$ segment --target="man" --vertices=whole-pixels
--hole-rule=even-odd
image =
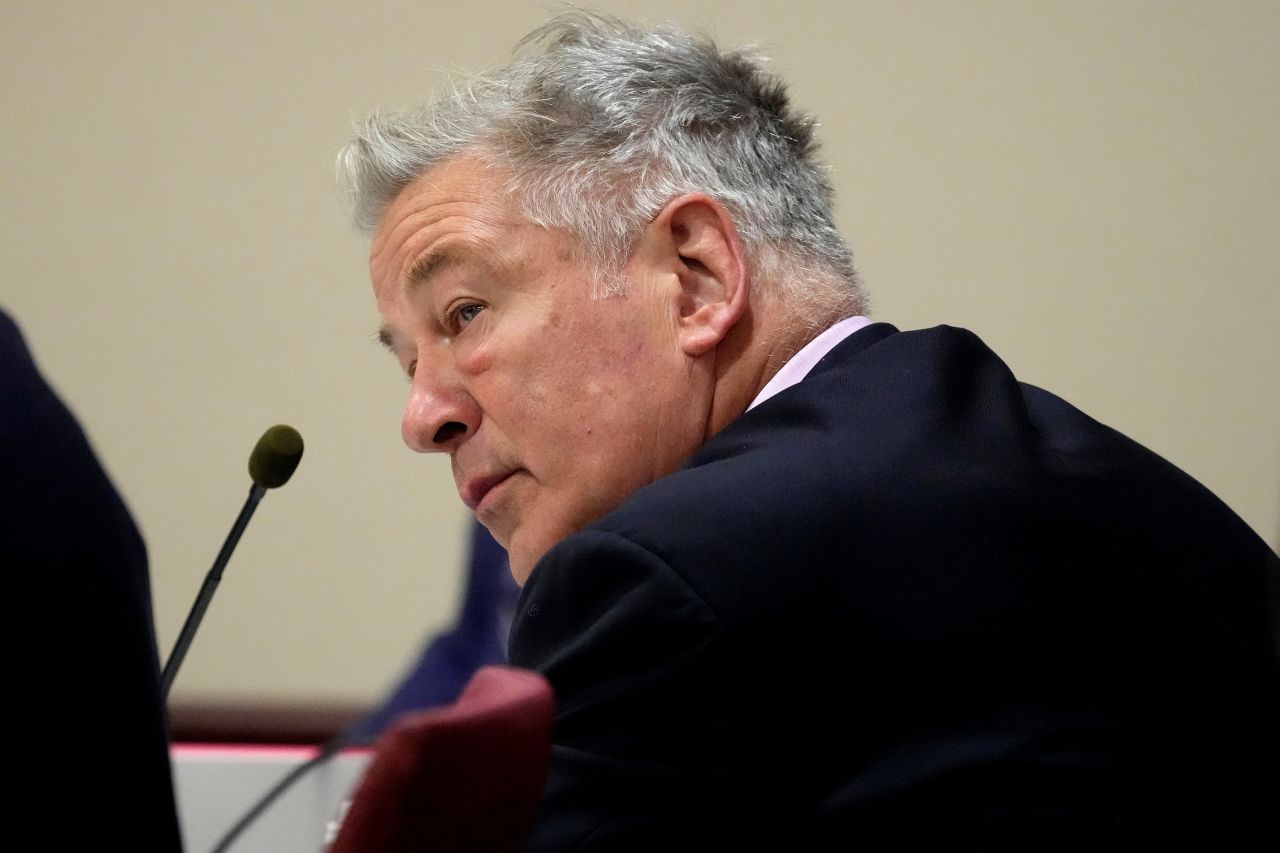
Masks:
[[[814,156],[813,127],[753,58],[670,29],[643,30],[578,13],[556,19],[526,40],[513,64],[417,111],[371,119],[342,154],[360,224],[372,232],[371,274],[386,343],[411,381],[402,432],[411,449],[449,454],[460,496],[505,547],[524,590],[511,638],[511,662],[545,672],[558,696],[554,767],[532,849],[639,849],[761,843],[791,848],[965,837],[1092,838],[1233,830],[1261,821],[1273,804],[1280,686],[1274,625],[1276,556],[1225,506],[1182,472],[1042,390],[1021,384],[973,334],[951,328],[906,333],[864,318],[865,301],[831,214],[831,191]]]

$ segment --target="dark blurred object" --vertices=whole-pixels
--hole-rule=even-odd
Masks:
[[[453,628],[431,640],[417,661],[382,705],[354,728],[350,735],[357,740],[372,740],[401,714],[444,705],[454,701],[477,670],[484,666],[506,663],[506,640],[519,590],[511,576],[506,553],[481,524],[472,524],[466,591],[459,619]]]
[[[69,850],[94,849],[122,843],[131,850],[181,850],[169,763],[145,547],[133,520],[103,470],[75,418],[42,379],[13,320],[0,311],[0,534],[6,565],[17,579],[16,605],[32,630],[31,646],[15,651],[18,677],[9,683],[16,710],[16,761],[10,764],[19,791],[11,809],[36,836],[36,846]]]
[[[329,853],[395,853],[428,850],[444,853],[481,850],[493,853],[523,850],[542,794],[550,758],[550,735],[555,702],[549,684],[537,673],[503,667],[483,667],[471,680],[454,706],[401,717],[377,742],[374,758],[354,794]]]

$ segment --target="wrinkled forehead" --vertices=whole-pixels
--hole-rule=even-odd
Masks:
[[[385,208],[374,229],[369,252],[370,271],[375,291],[393,283],[402,283],[421,254],[440,240],[478,241],[500,245],[504,238],[527,223],[516,211],[506,190],[507,176],[495,167],[484,165],[470,158],[458,158],[431,168],[405,186]]]

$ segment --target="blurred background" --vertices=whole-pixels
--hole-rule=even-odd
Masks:
[[[399,441],[405,381],[373,338],[377,322],[365,270],[367,243],[349,228],[334,180],[334,158],[355,118],[420,101],[455,71],[502,64],[513,42],[548,16],[550,5],[519,2],[83,2],[7,0],[0,9],[0,200],[0,304],[18,319],[46,376],[78,415],[148,540],[161,660],[166,658],[204,575],[248,490],[247,455],[264,428],[283,421],[299,428],[308,448],[293,482],[265,499],[236,554],[174,690],[175,718],[209,708],[349,712],[372,705],[414,658],[424,638],[452,623],[460,601],[468,523],[444,458],[414,456]],[[1045,386],[1157,451],[1213,489],[1274,547],[1280,546],[1280,4],[1272,2],[834,0],[813,2],[603,1],[592,7],[652,22],[675,20],[728,44],[759,43],[804,109],[817,115],[839,198],[839,216],[880,318],[907,329],[949,323],[974,329],[1028,382]]]

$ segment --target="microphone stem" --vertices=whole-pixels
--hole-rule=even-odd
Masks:
[[[161,680],[162,699],[167,699],[170,687],[185,656],[215,592],[229,559],[263,495],[266,491],[266,487],[254,483],[239,515],[228,534],[212,566],[206,576],[200,591],[190,611],[162,673]]]

